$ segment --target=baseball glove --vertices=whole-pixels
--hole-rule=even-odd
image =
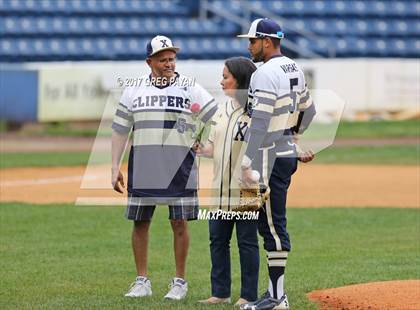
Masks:
[[[231,210],[238,212],[251,211],[257,211],[262,207],[269,197],[269,192],[270,192],[269,188],[262,193],[258,183],[251,187],[241,188],[240,193],[240,198],[239,205]]]

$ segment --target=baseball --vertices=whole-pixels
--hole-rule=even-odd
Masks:
[[[251,177],[252,181],[256,183],[259,182],[260,177],[260,173],[256,170],[253,170],[251,173]]]

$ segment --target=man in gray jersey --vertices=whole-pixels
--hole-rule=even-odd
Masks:
[[[147,46],[147,63],[151,69],[151,73],[138,78],[138,85],[125,88],[114,116],[112,142],[112,185],[116,191],[122,193],[124,185],[123,175],[120,171],[120,162],[128,137],[129,132],[133,130],[133,144],[130,151],[128,167],[128,204],[125,217],[134,222],[132,236],[132,247],[138,276],[125,297],[144,297],[152,294],[151,284],[147,272],[148,231],[156,204],[167,204],[169,208],[169,215],[174,237],[175,275],[170,284],[170,289],[165,299],[182,300],[186,295],[188,287],[185,277],[185,268],[189,245],[189,237],[187,221],[197,219],[198,211],[195,154],[190,150],[194,142],[193,133],[198,131],[198,120],[206,124],[217,110],[216,103],[209,93],[194,81],[179,74],[175,71],[176,54],[179,49],[173,45],[171,40],[164,36],[155,36]],[[200,105],[199,109],[191,110],[194,105]]]
[[[313,153],[298,154],[294,140],[294,136],[303,132],[311,122],[315,114],[315,108],[306,86],[303,72],[295,62],[281,54],[280,47],[280,41],[284,36],[281,28],[275,21],[265,18],[256,20],[251,24],[248,34],[238,36],[249,39],[249,50],[254,62],[263,62],[252,75],[250,84],[248,102],[248,111],[252,118],[247,148],[241,164],[242,172],[242,181],[245,186],[252,183],[252,170],[259,170],[261,177],[260,182],[270,187],[270,197],[264,207],[264,212],[260,212],[258,230],[263,239],[267,257],[269,277],[268,291],[256,302],[243,305],[242,309],[289,309],[288,300],[283,288],[284,274],[287,258],[291,246],[286,227],[286,197],[292,174],[296,171],[298,158],[305,163],[313,159]]]

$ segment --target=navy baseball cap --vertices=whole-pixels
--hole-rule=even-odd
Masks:
[[[179,51],[180,49],[179,47],[175,47],[172,42],[168,37],[160,35],[156,35],[152,40],[147,43],[146,51],[147,57],[153,56],[154,55],[162,51],[169,50],[174,51],[175,53]]]
[[[247,34],[243,34],[236,36],[242,38],[256,38],[271,37],[275,38],[280,39],[284,38],[284,34],[281,28],[274,20],[267,18],[261,18],[253,21]]]

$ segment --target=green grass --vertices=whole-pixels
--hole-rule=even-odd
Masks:
[[[47,152],[42,152],[38,153],[0,153],[0,168],[23,167],[42,167],[63,166],[67,166],[84,165],[88,162],[90,154],[89,152],[59,152],[55,153]]]
[[[341,163],[352,164],[402,164],[407,165],[420,164],[420,146],[416,145],[389,145],[387,146],[333,146],[324,150],[317,154],[314,163],[341,164]],[[59,152],[55,153],[0,153],[0,168],[23,167],[73,166],[78,165],[86,165],[91,155],[87,152],[72,152],[68,153]],[[110,155],[102,154],[101,162],[106,162],[110,159]]]
[[[337,133],[337,138],[388,138],[411,137],[420,137],[420,120],[406,120],[404,121],[377,121],[355,122],[348,122],[342,121],[339,125]]]
[[[151,229],[149,257],[149,274],[152,281],[154,295],[150,298],[138,300],[127,299],[122,296],[135,275],[130,245],[131,224],[123,218],[124,209],[120,207],[79,207],[68,205],[33,206],[18,204],[1,204],[0,209],[0,239],[0,309],[7,309],[177,309],[209,309],[209,306],[198,306],[197,300],[208,297],[210,293],[209,273],[210,269],[207,221],[197,221],[190,224],[191,244],[188,262],[187,278],[190,286],[188,298],[180,302],[167,302],[162,300],[174,271],[172,248],[172,235],[167,218],[167,208],[158,208]],[[315,289],[327,288],[372,281],[420,278],[420,245],[418,238],[420,231],[420,210],[384,209],[288,209],[289,229],[293,245],[286,273],[286,287],[292,307],[296,309],[316,309],[315,305],[306,299],[305,294]],[[238,251],[233,238],[232,252],[233,274],[232,298],[237,300],[239,292],[239,266]],[[264,254],[261,249],[260,293],[266,288],[267,281]],[[218,306],[217,309],[232,309],[232,306]]]
[[[91,128],[77,128],[76,126],[72,126],[68,123],[62,122],[58,122],[56,123],[46,124],[43,129],[37,134],[47,136],[69,136],[92,137],[96,137],[97,135],[98,128],[93,127]],[[110,136],[112,131],[111,128],[106,128],[105,132],[101,132],[100,136]]]
[[[390,164],[413,165],[420,165],[420,145],[386,145],[384,146],[333,146],[324,150],[317,154],[314,163],[318,163],[339,164],[343,163],[350,164]]]
[[[0,120],[0,133],[6,132],[7,126],[6,127],[6,122],[4,120]]]

